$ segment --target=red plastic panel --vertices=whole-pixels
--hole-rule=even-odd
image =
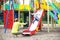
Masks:
[[[8,26],[6,27],[9,29],[11,29],[13,25],[14,15],[13,10],[10,10],[9,13],[8,12],[8,10],[4,10],[6,11],[3,11],[4,15],[4,27]],[[8,21],[8,25],[5,24],[7,24],[6,17]],[[7,13],[8,14],[8,18],[7,15]]]

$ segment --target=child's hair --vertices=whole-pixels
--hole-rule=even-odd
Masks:
[[[17,22],[18,20],[18,18],[16,18],[15,17],[14,22]]]

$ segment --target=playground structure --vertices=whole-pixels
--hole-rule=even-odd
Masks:
[[[47,16],[48,16],[47,20],[48,20],[48,32],[49,32],[49,14],[54,19],[56,23],[60,24],[60,8],[59,8],[59,5],[60,4],[59,1],[57,1],[55,0],[55,1],[54,0],[52,1],[52,0],[46,1],[46,0],[38,1],[38,0],[34,0],[31,6],[31,4],[29,4],[30,3],[30,0],[28,1],[29,3],[28,4],[26,3],[27,1],[25,0],[25,4],[23,3],[23,1],[20,0],[19,2],[17,0],[16,3],[13,4],[14,5],[14,9],[13,10],[18,10],[20,15],[20,11],[26,11],[27,10],[29,11],[29,24],[30,26],[27,28],[28,29],[23,31],[23,34],[29,34],[32,35],[35,34],[35,33],[38,29],[37,27],[39,27],[39,25],[42,19],[42,16],[44,14],[44,11],[42,11],[42,10],[47,10],[47,13],[48,15]],[[34,10],[39,8],[40,11],[39,13],[40,13],[39,18],[41,19],[37,22],[36,27],[35,24],[32,23],[31,25],[30,25],[30,20],[32,19],[30,18],[32,16],[30,15],[30,10]],[[7,8],[4,9],[10,9],[8,8],[9,4],[7,5]],[[34,27],[34,30],[32,30],[33,28]],[[40,2],[42,2],[41,4]],[[40,9],[42,9],[41,11]],[[51,11],[53,11],[52,13]],[[32,27],[32,26],[34,26]],[[8,2],[9,3],[9,2]],[[17,4],[18,3],[18,4]],[[27,5],[26,5],[27,4]],[[58,6],[58,7],[57,6]],[[37,13],[38,14],[38,13]],[[14,15],[14,14],[13,14]],[[6,20],[5,21],[6,21]],[[40,26],[41,27],[41,26]],[[41,30],[41,29],[40,29]],[[32,31],[31,31],[32,30]],[[29,32],[29,33],[28,33]]]
[[[55,20],[56,23],[60,24],[60,22],[58,18],[59,18],[59,16],[60,14],[58,14],[58,17],[56,16],[57,13],[60,13],[60,11],[58,11],[59,10],[53,2],[51,2],[51,0],[50,0],[46,2],[46,0],[45,1],[44,0],[42,0],[42,4],[41,5],[43,5],[41,6],[44,11],[44,9],[46,10],[47,9],[47,12],[48,12],[48,26],[49,26],[49,14]],[[38,29],[39,26],[37,25],[37,22],[35,26],[32,22],[31,26],[28,27],[29,28],[23,31],[23,35],[29,34],[29,35],[32,35],[35,34],[35,33],[37,30],[36,29]],[[50,11],[53,10],[53,12],[56,14],[54,14]],[[41,13],[39,12],[41,17],[42,16]],[[48,27],[48,32],[49,32],[49,27]],[[41,18],[40,18],[40,21],[41,21]],[[38,22],[38,23],[40,23]],[[33,27],[35,27],[33,28]],[[34,28],[36,28],[34,29]],[[44,4],[45,4],[45,5]],[[47,4],[47,5],[46,5]],[[42,6],[43,6],[43,7]],[[45,8],[44,7],[45,7]],[[50,7],[51,7],[51,8]],[[50,9],[49,9],[50,8]],[[55,11],[56,11],[56,12]],[[58,12],[57,11],[58,11]],[[44,12],[43,12],[44,13]],[[34,20],[33,20],[34,21]],[[33,26],[34,25],[34,26]],[[37,25],[37,26],[36,25]],[[41,26],[40,26],[41,27]]]
[[[13,15],[14,12],[13,7],[14,9],[13,5],[13,1],[11,0],[9,0],[9,9],[6,9],[5,11],[5,5],[3,10],[4,16],[4,33],[6,33],[7,28],[11,29],[14,21],[14,13]],[[4,0],[4,5],[6,1],[7,0]],[[11,5],[12,5],[12,6],[11,7]]]
[[[26,30],[23,31],[23,35],[28,34],[32,35],[36,33],[36,31],[41,30],[41,26],[40,25],[41,23],[40,23],[42,21],[42,18],[44,14],[44,10],[39,10],[35,13],[35,16],[33,21],[30,26]],[[36,18],[36,17],[38,17]],[[37,18],[39,18],[37,19]]]

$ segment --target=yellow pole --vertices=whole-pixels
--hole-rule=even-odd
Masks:
[[[49,11],[49,6],[48,5],[49,5],[47,1],[47,23],[48,23],[48,33],[51,30],[49,29],[49,12],[48,11]],[[47,0],[48,1],[48,0]]]
[[[54,21],[52,17],[51,18],[51,28],[53,31],[54,27]]]
[[[29,26],[30,24],[31,19],[30,18],[31,18],[30,13],[30,9],[29,11]]]

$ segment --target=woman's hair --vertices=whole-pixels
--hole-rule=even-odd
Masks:
[[[15,17],[14,22],[17,22],[18,20],[18,18],[16,18]]]

